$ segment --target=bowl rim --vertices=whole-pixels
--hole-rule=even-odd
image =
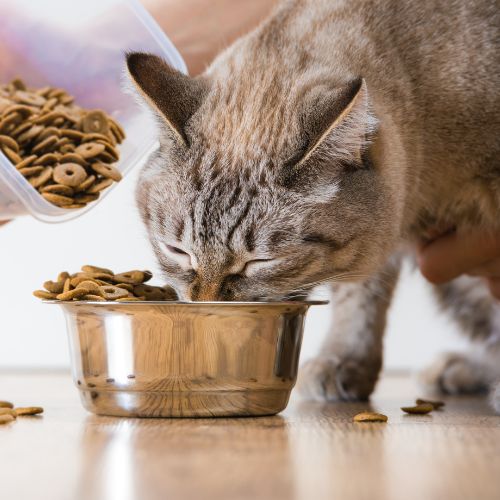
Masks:
[[[116,306],[120,307],[127,306],[132,306],[137,307],[142,306],[159,305],[166,306],[172,305],[186,307],[213,306],[222,307],[239,306],[249,307],[274,306],[284,307],[289,306],[304,306],[325,305],[331,302],[328,300],[321,300],[290,301],[271,301],[265,302],[243,301],[205,301],[190,302],[182,301],[123,301],[119,302],[113,301],[69,301],[43,300],[42,303],[47,304],[51,304],[77,306],[84,306],[88,305],[102,307]]]

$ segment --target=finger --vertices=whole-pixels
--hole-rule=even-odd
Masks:
[[[500,256],[500,234],[493,235],[476,230],[465,234],[459,233],[449,234],[437,239],[418,251],[417,260],[422,273],[430,282],[438,284],[449,281]]]
[[[422,236],[420,240],[417,244],[418,250],[421,250],[434,241],[439,238],[446,235],[455,232],[455,227],[448,225],[438,225],[440,226],[435,226],[428,229]]]
[[[488,283],[491,294],[498,300],[500,301],[500,278],[494,278],[488,280]]]
[[[473,276],[478,276],[490,278],[500,278],[500,257],[482,265],[472,269],[467,272],[468,275]]]

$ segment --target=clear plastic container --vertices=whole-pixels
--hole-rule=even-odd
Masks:
[[[73,95],[77,104],[90,109],[103,109],[116,119],[125,129],[127,138],[120,147],[120,161],[116,166],[123,174],[146,158],[158,146],[154,122],[149,112],[141,107],[127,87],[124,56],[127,51],[147,51],[161,56],[174,68],[186,72],[185,63],[173,45],[145,9],[135,0],[87,0],[78,2],[65,0],[0,0],[0,83],[6,83],[19,76],[31,87],[53,86],[63,88]],[[28,214],[47,222],[59,222],[77,217],[92,207],[97,201],[80,210],[70,210],[57,207],[44,200],[0,151],[0,221]]]

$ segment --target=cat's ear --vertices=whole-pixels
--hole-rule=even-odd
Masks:
[[[367,87],[364,79],[358,78],[341,87],[328,91],[319,92],[308,101],[303,116],[303,125],[307,142],[296,168],[300,168],[315,159],[331,161],[335,160],[352,164],[362,164],[363,153],[376,126],[376,121],[370,112]]]
[[[127,54],[127,67],[132,80],[142,96],[160,115],[166,122],[175,139],[179,141],[186,146],[190,146],[185,131],[185,126],[190,117],[194,114],[199,107],[203,98],[205,87],[204,83],[199,79],[190,77],[172,68],[160,57],[151,54],[135,52]]]

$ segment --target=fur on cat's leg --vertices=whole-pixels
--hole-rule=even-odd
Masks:
[[[366,281],[333,286],[335,307],[332,330],[326,339],[318,356],[306,362],[299,372],[298,390],[304,398],[316,400],[350,400],[367,399],[374,389],[382,364],[382,343],[386,320],[386,314],[398,277],[401,259],[399,255],[391,258],[387,265],[378,273]]]
[[[492,391],[491,395],[491,399],[492,405],[496,412],[500,414],[500,381],[498,381],[495,385]]]
[[[428,391],[455,394],[480,392],[494,387],[496,382],[500,379],[500,304],[492,298],[487,288],[481,280],[464,276],[444,285],[435,287],[438,299],[442,307],[448,311],[459,326],[461,331],[469,337],[472,342],[471,348],[465,353],[449,353],[442,355],[428,368],[421,374],[421,381]],[[496,395],[497,403],[500,395]]]

